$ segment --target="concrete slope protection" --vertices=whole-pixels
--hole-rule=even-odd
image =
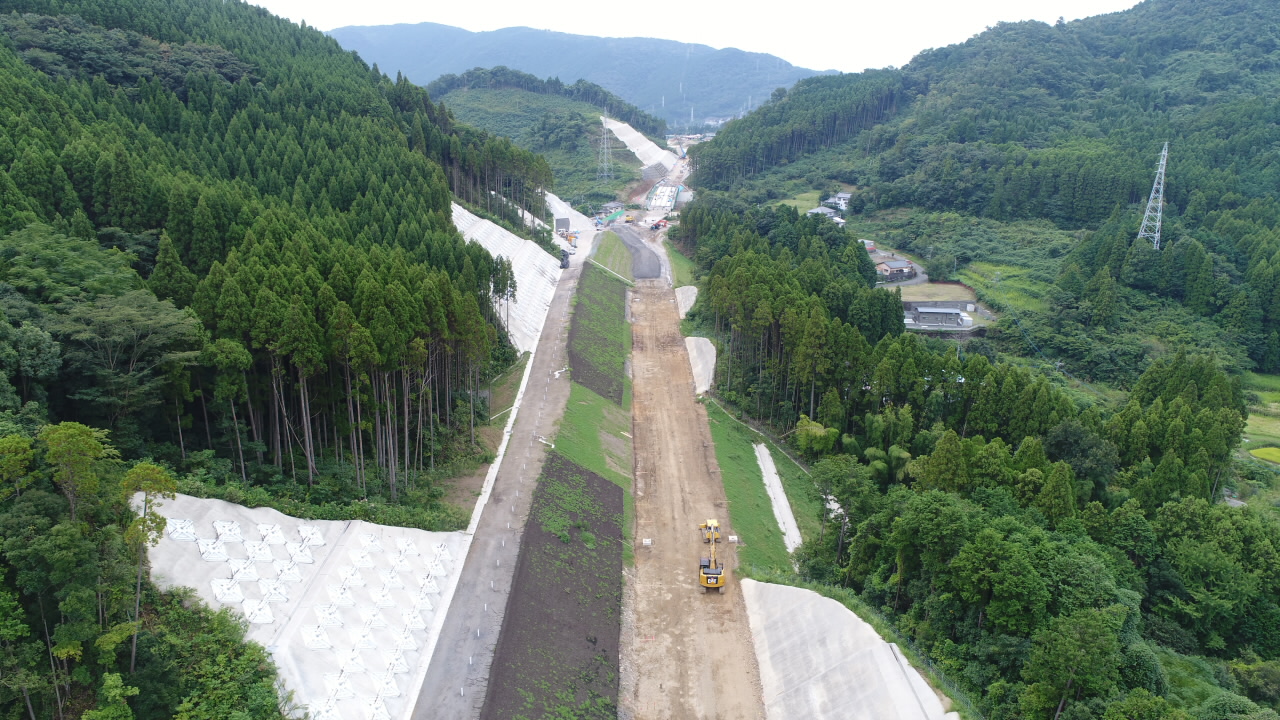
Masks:
[[[377,525],[361,521],[311,521],[291,517],[270,508],[252,509],[224,501],[181,495],[161,503],[158,510],[167,520],[166,533],[149,552],[152,579],[161,589],[189,586],[212,608],[230,608],[248,620],[247,638],[269,650],[283,683],[314,720],[409,717],[452,600],[470,537],[460,532],[443,533]]]
[[[695,394],[702,395],[709,391],[713,380],[716,361],[716,348],[709,339],[702,337],[685,337],[685,342],[692,373]]]
[[[766,490],[771,502],[775,518],[782,533],[784,543],[788,552],[793,553],[803,542],[789,501],[785,493],[772,456],[767,446],[762,443],[755,443],[754,450],[761,471]]]
[[[743,579],[741,583],[759,664],[768,719],[778,720],[958,720],[958,713],[946,713],[937,695],[915,669],[909,665],[895,645],[885,642],[870,625],[839,603],[810,590]]]
[[[521,352],[532,351],[536,345],[561,272],[558,261],[533,242],[520,237],[489,221],[479,218],[454,202],[452,206],[452,221],[466,239],[477,242],[493,256],[510,259],[516,279],[516,298],[510,302],[498,301],[496,308],[500,317],[508,323],[508,334],[513,345]]]
[[[567,367],[568,308],[582,268],[575,265],[561,275],[537,349],[531,357],[522,383],[518,410],[506,427],[503,451],[487,477],[481,504],[473,515],[470,530],[474,532],[455,590],[458,601],[451,604],[438,641],[438,647],[417,693],[414,720],[479,718],[484,703],[493,654],[503,623],[534,488],[549,446],[546,439],[553,436],[568,402],[570,382]]]
[[[696,301],[698,292],[697,286],[683,286],[675,289],[680,316],[683,320]]]
[[[677,164],[678,160],[675,154],[658,146],[642,134],[626,123],[602,117],[605,127],[611,130],[645,166],[661,165],[664,171],[669,173]]]

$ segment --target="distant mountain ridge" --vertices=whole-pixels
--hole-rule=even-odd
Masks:
[[[777,56],[649,38],[604,38],[517,27],[480,33],[433,23],[379,26],[349,26],[328,32],[346,49],[352,50],[387,73],[401,72],[410,80],[425,85],[446,74],[459,74],[476,67],[505,66],[541,77],[556,77],[568,84],[581,78],[601,86],[674,126],[730,118],[765,102],[776,88],[791,86],[800,79],[824,73],[794,66]]]

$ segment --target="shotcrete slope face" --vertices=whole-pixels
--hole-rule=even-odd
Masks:
[[[222,501],[181,495],[161,503],[157,512],[167,518],[166,533],[149,552],[152,579],[161,589],[189,586],[213,609],[228,608],[248,619],[247,638],[264,646],[270,652],[284,684],[314,720],[376,717],[407,718],[412,710],[455,589],[471,536],[460,532],[442,533],[377,525],[360,521],[317,521],[296,519],[269,508],[252,509]]]
[[[509,325],[507,329],[512,344],[521,352],[530,352],[536,347],[561,271],[558,262],[533,242],[520,237],[489,221],[481,219],[455,203],[452,207],[454,224],[468,240],[477,242],[493,256],[506,258],[511,261],[516,280],[516,296],[508,309],[506,301],[498,301],[495,306],[499,316]]]
[[[808,590],[741,579],[762,681],[769,720],[951,720],[960,717],[954,713],[945,714],[938,696],[892,644],[885,642],[870,625],[839,603]]]
[[[628,124],[607,118],[602,117],[605,127],[611,130],[646,167],[654,165],[661,165],[666,172],[670,172],[678,162],[678,158],[670,151],[661,148]]]
[[[554,217],[562,218],[569,217],[571,229],[578,230],[588,233],[593,232],[594,223],[584,215],[573,208],[570,204],[553,194],[546,192],[546,202]]]
[[[685,318],[687,314],[696,301],[698,290],[697,286],[683,286],[675,289],[678,307],[681,319]]]
[[[713,379],[716,360],[716,349],[709,339],[701,337],[686,337],[685,342],[693,376],[695,394],[705,394],[709,389]]]

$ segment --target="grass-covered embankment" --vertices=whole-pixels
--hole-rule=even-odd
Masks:
[[[605,231],[596,245],[592,259],[629,281],[634,282],[632,254],[617,234],[611,231]]]

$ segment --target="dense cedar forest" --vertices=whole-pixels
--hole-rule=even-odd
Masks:
[[[431,96],[441,97],[455,90],[513,88],[535,93],[558,96],[594,105],[604,114],[630,125],[638,131],[651,137],[661,139],[667,132],[666,122],[639,109],[596,84],[580,79],[568,86],[555,77],[542,80],[532,75],[505,67],[499,66],[490,69],[476,68],[460,74],[448,74],[440,77],[429,84],[426,89]]]
[[[803,580],[847,588],[896,627],[955,685],[962,712],[995,720],[1259,720],[1280,718],[1280,524],[1270,501],[1280,475],[1240,450],[1252,402],[1244,384],[1280,370],[1280,221],[1275,144],[1280,132],[1280,6],[1260,0],[1148,0],[1130,11],[1073,22],[1001,24],[961,45],[924,52],[904,68],[804,80],[691,151],[699,194],[672,235],[700,267],[702,294],[689,319],[721,348],[715,391],[744,414],[772,427],[810,462],[817,491],[840,506],[797,553]],[[979,297],[1002,315],[982,336],[961,342],[906,333],[897,292],[879,287],[858,236],[918,255],[934,279],[997,280],[978,287]],[[1163,247],[1135,240],[1161,143],[1170,141]],[[853,195],[846,230],[775,202],[814,189],[826,195],[842,187]],[[1233,497],[1258,491],[1245,507]]]
[[[437,479],[484,459],[474,426],[488,417],[486,382],[515,359],[494,304],[515,292],[511,265],[464,241],[451,223],[451,200],[518,225],[518,209],[541,213],[552,172],[544,159],[500,137],[457,123],[448,110],[403,78],[391,80],[314,29],[298,27],[245,3],[210,0],[31,1],[0,2],[0,597],[0,716],[20,718],[270,718],[286,708],[264,649],[244,644],[238,621],[141,581],[140,550],[158,536],[154,515],[137,518],[125,498],[137,490],[160,496],[177,491],[275,507],[303,517],[371,520],[432,530],[465,526],[465,514],[441,501]]]

